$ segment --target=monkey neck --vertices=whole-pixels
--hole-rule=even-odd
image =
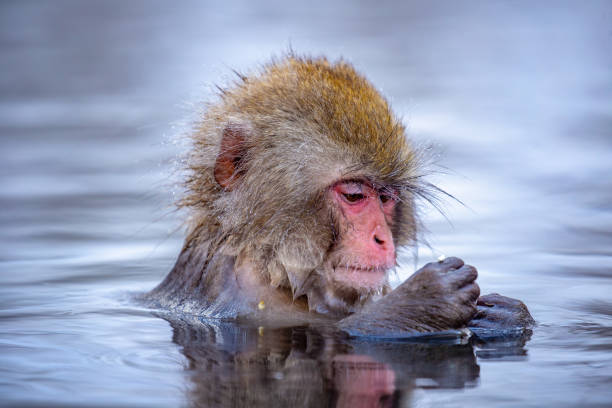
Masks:
[[[360,293],[357,289],[338,287],[331,284],[317,271],[312,271],[307,279],[303,282],[299,292],[289,286],[279,286],[271,285],[269,277],[261,273],[256,263],[244,259],[236,262],[234,270],[240,289],[244,294],[279,310],[289,306],[295,309],[312,312],[330,317],[342,318],[359,310],[366,304],[376,298],[376,293]]]
[[[261,272],[259,266],[254,262],[248,259],[237,257],[234,269],[237,284],[241,293],[246,299],[250,299],[254,309],[260,310],[271,309],[277,313],[291,309],[296,309],[302,312],[308,312],[308,305],[303,297],[294,299],[291,289],[286,286],[275,286],[271,285],[269,277],[265,274]]]

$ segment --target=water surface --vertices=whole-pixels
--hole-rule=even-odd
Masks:
[[[21,2],[0,4],[0,311],[0,406],[373,406],[610,406],[612,399],[612,8],[610,2],[404,2],[260,2],[233,2],[223,6],[197,2]],[[230,81],[232,69],[249,70],[290,46],[299,51],[349,59],[379,87],[406,122],[411,139],[433,146],[441,172],[430,179],[466,204],[449,201],[443,206],[448,220],[424,204],[421,209],[430,246],[420,245],[416,263],[406,250],[396,280],[407,278],[414,268],[442,254],[457,255],[479,268],[481,289],[523,299],[539,324],[529,341],[486,344],[351,342],[308,328],[272,329],[185,318],[151,311],[130,300],[133,294],[151,289],[166,275],[181,247],[183,215],[172,208],[187,126],[213,94],[211,84]]]

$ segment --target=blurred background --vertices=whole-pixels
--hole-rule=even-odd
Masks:
[[[148,290],[158,283],[172,266],[183,240],[182,215],[172,209],[190,125],[214,94],[214,84],[228,84],[235,69],[247,73],[291,47],[298,53],[348,59],[379,88],[406,123],[411,140],[430,147],[439,171],[429,179],[465,203],[447,201],[443,207],[446,218],[424,203],[421,209],[429,245],[405,252],[396,282],[440,254],[457,255],[479,268],[482,293],[497,292],[524,300],[539,324],[521,361],[482,361],[478,385],[455,392],[419,386],[407,402],[419,406],[485,404],[516,406],[606,406],[612,403],[612,3],[608,1],[411,1],[205,2],[119,1],[2,1],[0,10],[0,405],[191,406],[187,364],[167,322],[130,302],[130,294]]]

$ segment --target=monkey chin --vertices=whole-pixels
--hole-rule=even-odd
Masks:
[[[381,291],[387,282],[387,269],[378,267],[350,266],[343,265],[333,268],[332,279],[336,286],[348,289],[352,289],[363,294],[368,293],[375,293]]]

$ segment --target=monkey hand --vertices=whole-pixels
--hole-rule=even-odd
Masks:
[[[350,334],[380,336],[442,331],[460,328],[466,325],[476,312],[476,301],[479,295],[479,288],[475,281],[477,277],[477,271],[473,266],[465,265],[461,259],[452,257],[439,262],[428,263],[393,291],[378,301],[367,306],[360,311],[340,321],[340,328]]]
[[[528,328],[534,325],[535,321],[529,312],[525,304],[519,300],[493,293],[480,297],[477,302],[477,312],[469,323],[469,327],[488,329],[501,329]]]

